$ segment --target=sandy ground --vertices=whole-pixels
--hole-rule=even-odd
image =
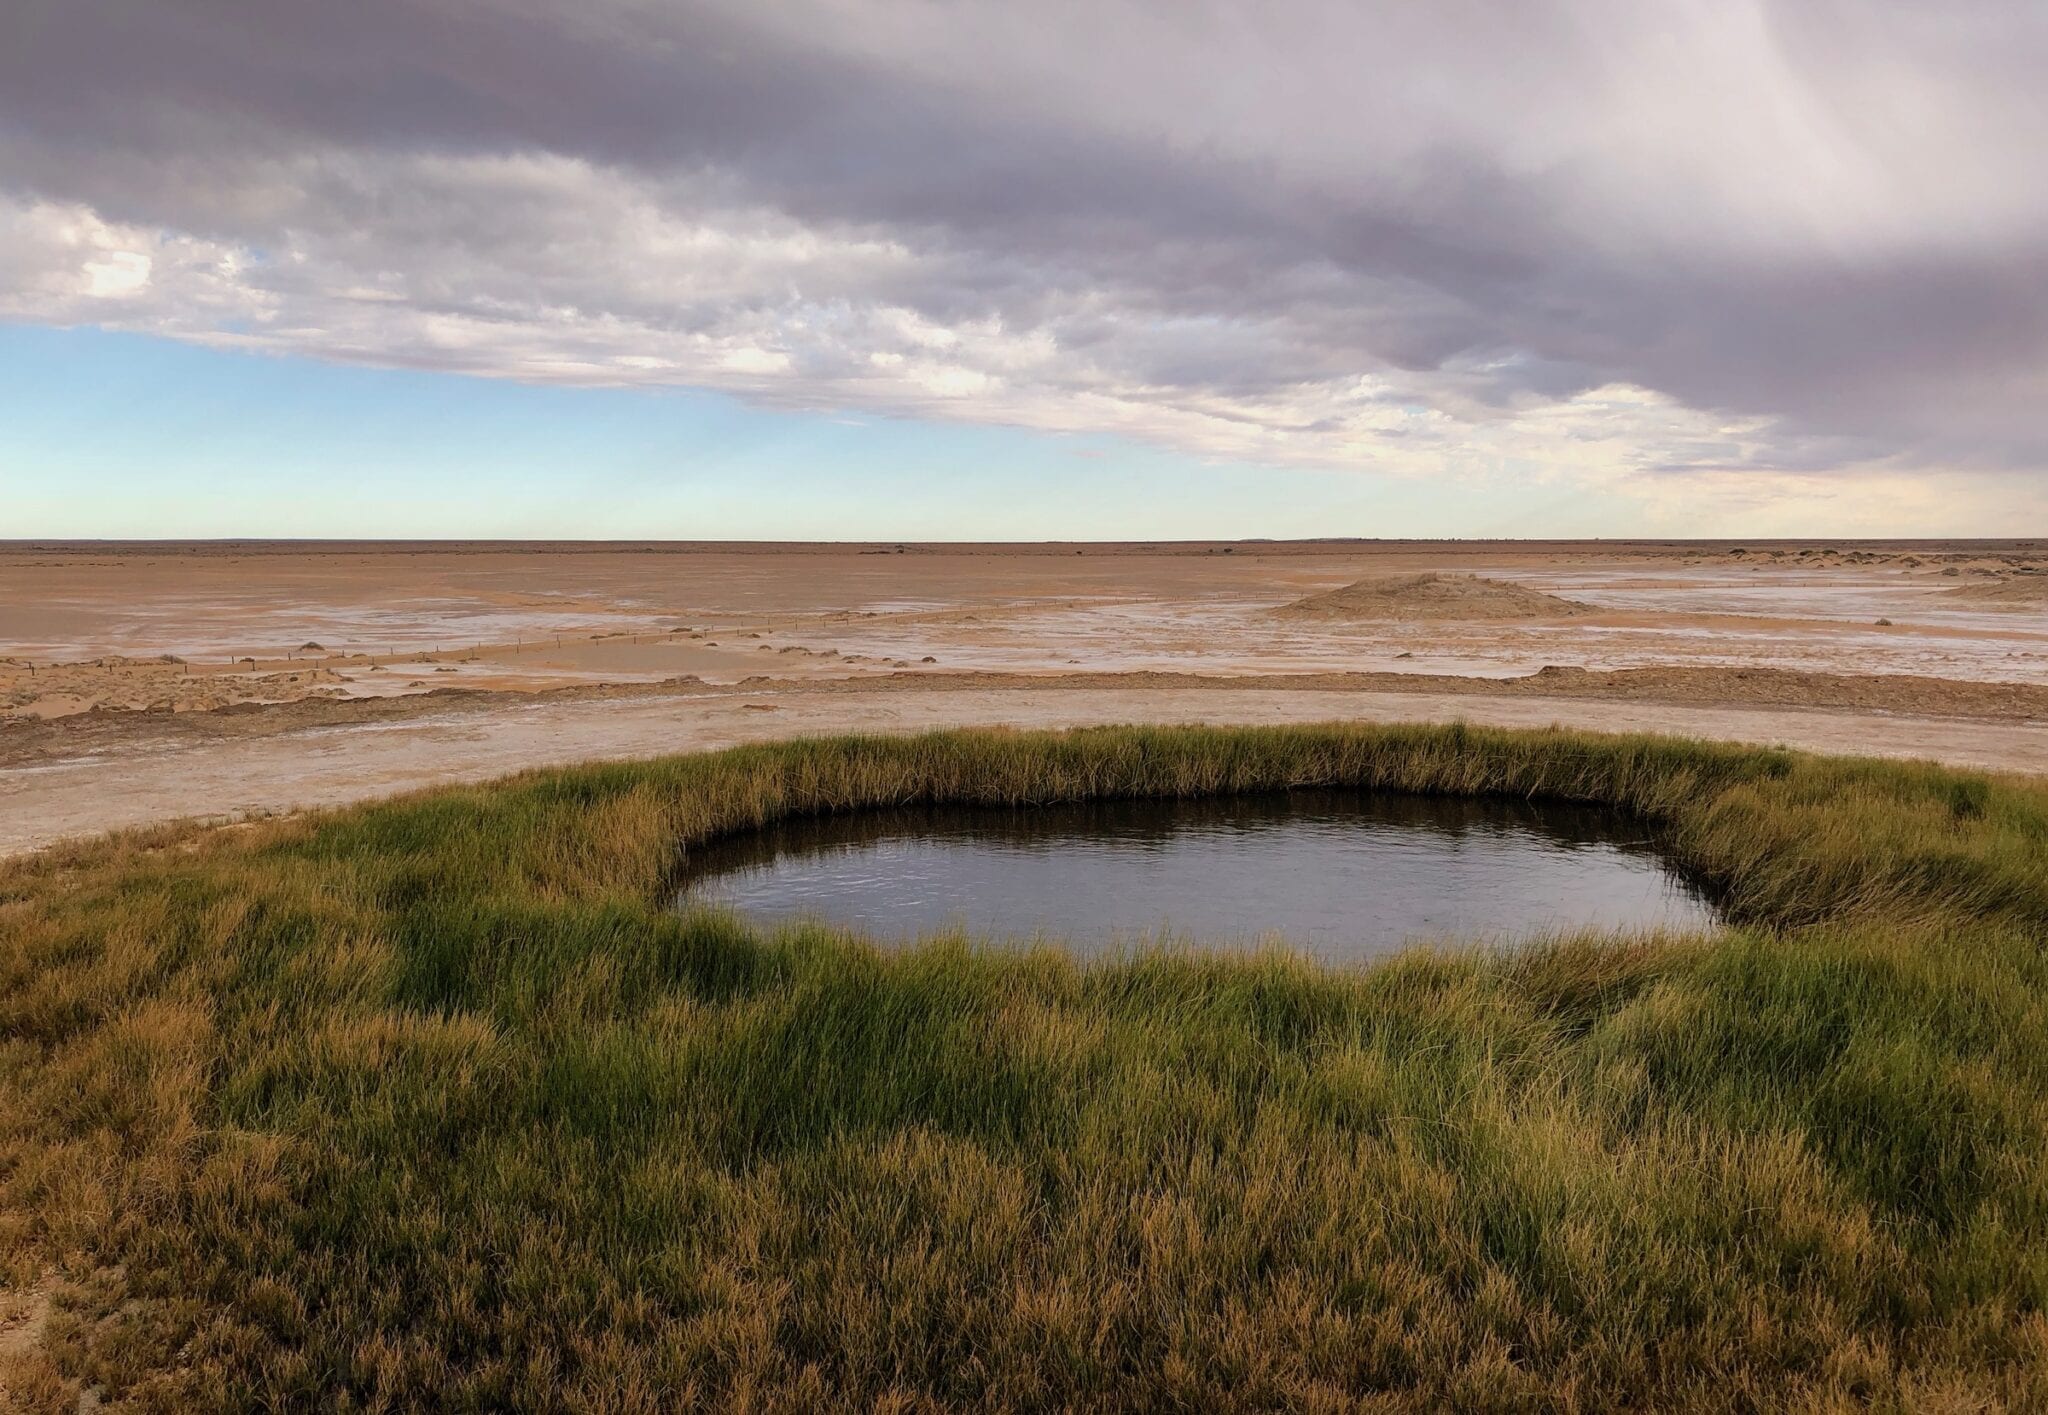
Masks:
[[[1059,727],[1114,723],[1302,723],[1334,720],[1466,722],[1516,727],[1560,724],[1597,730],[1669,732],[1846,753],[1932,758],[1972,766],[2048,773],[2048,726],[1792,709],[1686,706],[1531,696],[1519,699],[1456,694],[1251,688],[1131,688],[794,691],[598,699],[494,699],[482,710],[429,711],[381,723],[314,727],[262,736],[199,741],[176,749],[132,745],[0,770],[0,855],[29,850],[69,837],[190,816],[225,819],[342,804],[429,785],[486,780],[526,768],[601,758],[644,757],[798,735],[850,731],[910,732],[945,726]]]
[[[1258,544],[1145,548],[670,548],[0,547],[0,717],[67,715],[97,706],[196,712],[238,702],[402,695],[448,686],[532,690],[594,682],[653,682],[684,675],[727,684],[755,676],[856,677],[900,671],[1181,671],[1219,675],[1377,670],[1479,676],[1523,675],[1549,665],[1612,669],[1678,664],[1893,674],[2048,684],[2048,542],[1839,547],[1570,544]],[[1471,575],[1571,603],[1561,616],[1448,617],[1423,597],[1389,601],[1386,618],[1275,615],[1275,609],[1373,576]]]
[[[327,804],[553,762],[680,750],[793,733],[995,722],[1437,720],[1653,729],[2048,771],[2048,541],[1957,543],[1292,543],[1024,547],[124,545],[0,545],[0,853],[118,826]],[[1275,612],[1335,590],[1338,613]],[[1401,587],[1456,575],[1456,595]]]

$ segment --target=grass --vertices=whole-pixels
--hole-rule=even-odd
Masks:
[[[41,1342],[0,1374],[26,1409],[71,1409],[85,1386],[140,1408],[1007,1409],[2021,1409],[2048,1405],[2048,787],[1934,769],[1655,739],[1448,729],[1333,727],[1277,730],[1114,730],[818,741],[560,772],[222,833],[172,829],[53,853],[0,871],[0,1286],[52,1300]],[[1009,802],[1266,789],[1301,783],[1609,801],[1657,819],[1685,863],[1720,890],[1735,927],[1689,940],[1571,938],[1515,955],[1414,953],[1366,970],[1326,970],[1289,957],[1154,956],[1095,966],[950,942],[885,953],[815,928],[759,937],[729,918],[664,912],[677,844],[789,813],[921,800]]]

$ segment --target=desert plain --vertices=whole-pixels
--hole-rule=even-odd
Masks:
[[[645,756],[792,735],[955,726],[1422,720],[1665,732],[2048,773],[2048,541],[1256,542],[998,545],[840,545],[239,542],[136,544],[6,543],[0,555],[0,854],[36,849],[70,837],[193,817],[233,821],[584,759]]]

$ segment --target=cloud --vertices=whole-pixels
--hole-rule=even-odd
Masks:
[[[1846,475],[1889,486],[1907,472],[2048,470],[2048,96],[2048,10],[2016,0],[1924,8],[1729,0],[1542,0],[1378,8],[1300,0],[1260,7],[1052,0],[1030,6],[790,0],[777,4],[396,0],[244,6],[221,0],[15,0],[0,58],[0,316],[138,329],[216,344],[539,381],[718,387],[773,406],[850,409],[1138,436],[1200,455],[1445,476],[1480,470],[1647,485],[1679,475]]]

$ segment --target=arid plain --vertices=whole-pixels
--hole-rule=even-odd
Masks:
[[[0,854],[173,818],[268,815],[574,760],[647,755],[799,734],[951,725],[1416,720],[1650,730],[2048,773],[2048,541],[1997,542],[1273,542],[1097,545],[361,544],[330,543],[7,544],[0,553]]]

